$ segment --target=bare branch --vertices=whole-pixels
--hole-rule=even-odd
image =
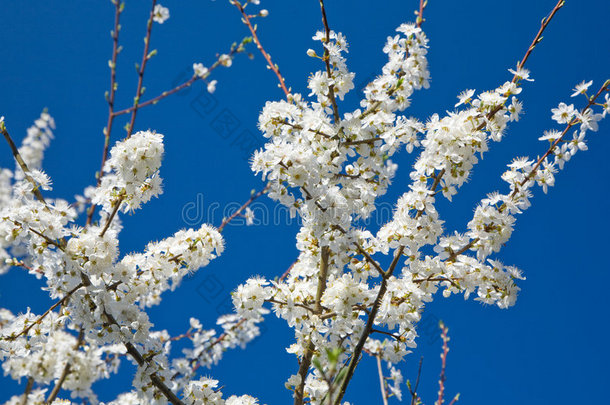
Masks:
[[[251,22],[250,17],[245,11],[244,8],[240,2],[236,0],[230,1],[239,10],[242,15],[242,21],[247,27],[250,31],[253,39],[256,44],[257,48],[261,53],[267,62],[267,66],[274,72],[278,79],[279,85],[287,98],[290,96],[290,91],[287,87],[284,79],[280,72],[279,67],[272,60],[270,55],[266,52],[261,43],[256,31],[256,26],[253,26]]]

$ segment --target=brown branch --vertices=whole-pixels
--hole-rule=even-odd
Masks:
[[[377,333],[386,335],[391,337],[398,341],[401,341],[403,338],[390,332],[378,329],[373,329],[375,328],[371,329],[371,333]]]
[[[263,56],[267,62],[267,66],[274,72],[278,79],[279,85],[287,98],[290,96],[290,91],[287,87],[284,79],[280,72],[279,67],[273,63],[270,55],[266,52],[261,43],[256,31],[256,26],[253,26],[250,20],[250,16],[245,12],[244,8],[240,2],[236,0],[232,1],[232,2],[240,12],[242,15],[242,21],[247,27],[250,31],[253,39],[258,49]]]
[[[381,138],[377,137],[373,138],[365,139],[361,140],[347,141],[341,143],[342,146],[348,146],[364,144],[373,144],[374,142],[382,140]]]
[[[345,378],[342,380],[338,395],[334,401],[334,405],[339,405],[344,395],[355,370],[366,341],[372,331],[375,319],[381,305],[384,296],[387,290],[387,286],[388,280],[392,275],[404,250],[402,246],[396,250],[393,261],[383,277],[380,288],[370,312],[365,328],[355,348],[349,363]]]
[[[156,373],[149,374],[149,377],[154,386],[174,405],[185,405],[171,390]],[[135,346],[130,342],[123,342],[128,354],[139,364],[137,365],[141,367],[150,360],[145,359]],[[103,314],[111,324],[116,325],[120,330],[120,326],[113,315],[104,310]],[[87,278],[87,276],[81,273],[83,277]]]
[[[107,129],[112,127],[112,123],[115,117],[126,114],[131,113],[136,109],[140,109],[152,104],[156,104],[161,100],[186,88],[191,86],[195,82],[200,79],[205,80],[210,74],[214,70],[221,64],[219,56],[212,66],[208,69],[208,73],[203,77],[193,76],[183,83],[169,90],[163,92],[159,95],[146,101],[118,111],[113,111],[114,95],[114,90],[110,94],[109,101],[110,109],[107,127],[105,130],[105,141],[104,150],[101,168],[97,180],[98,187],[104,174],[104,165],[108,155],[110,132],[111,131]],[[246,38],[237,46],[233,46],[228,55],[231,57],[237,53],[243,51],[243,46],[246,42]],[[97,205],[92,204],[87,213],[87,225],[91,224],[94,213]],[[111,82],[111,88],[115,89],[114,78]],[[116,58],[113,53],[113,65],[115,64]],[[118,33],[117,38],[118,41]]]
[[[570,129],[580,121],[578,118],[573,118],[564,129],[560,135],[551,145],[544,155],[540,157],[530,172],[520,184],[521,187],[534,177],[539,168],[547,157],[551,154]],[[605,91],[610,87],[610,80],[607,80],[600,88],[594,96],[589,99],[588,104],[580,111],[582,116],[591,106],[595,104],[596,99]],[[515,188],[511,195],[512,198],[518,193],[519,189]],[[505,204],[499,209],[505,209]]]
[[[97,177],[97,186],[99,186],[104,175],[104,168],[108,154],[110,138],[114,119],[116,115],[114,113],[114,104],[117,85],[116,80],[116,67],[118,55],[120,51],[118,43],[120,27],[120,16],[124,3],[119,3],[119,0],[113,0],[113,4],[115,5],[115,12],[114,27],[112,32],[113,48],[110,66],[111,71],[110,80],[110,88],[107,99],[108,105],[108,115],[106,127],[104,129],[104,144],[101,162],[100,170]],[[97,205],[93,204],[89,208],[87,214],[87,225],[90,225]]]
[[[420,0],[419,9],[417,13],[417,17],[416,22],[417,28],[421,28],[422,23],[426,20],[423,17],[424,10],[427,5],[427,0]]]
[[[41,315],[32,323],[27,327],[22,330],[18,335],[14,336],[7,337],[5,338],[9,340],[13,340],[18,338],[23,335],[28,333],[33,326],[38,324],[50,313],[59,306],[64,304],[69,297],[84,285],[80,282],[78,285],[68,292],[67,291],[66,295],[48,309]]]
[[[186,88],[189,87],[198,80],[205,80],[211,73],[214,70],[221,65],[220,56],[218,56],[215,62],[208,69],[208,71],[204,77],[194,75],[184,82],[169,90],[163,92],[157,96],[144,102],[138,104],[138,109],[151,105],[157,104],[161,100]],[[244,38],[238,46],[232,46],[228,54],[231,58],[236,54],[243,51],[243,45],[249,41],[249,38]],[[115,116],[123,115],[132,112],[137,107],[132,106],[127,108],[114,112]]]
[[[411,281],[418,284],[422,283],[427,282],[448,282],[458,289],[462,289],[461,288],[453,279],[444,277],[433,277],[431,276],[426,278],[420,279],[414,279]]]
[[[375,269],[379,272],[380,276],[384,277],[385,276],[385,272],[377,262],[362,248],[360,244],[356,244],[358,250],[365,258],[368,262],[372,264]]]
[[[163,92],[159,95],[151,99],[144,102],[138,104],[137,108],[139,109],[145,107],[149,105],[158,103],[161,100],[179,91],[192,85],[196,81],[201,78],[198,76],[192,76],[191,78],[179,85],[169,90]],[[136,109],[136,106],[132,106],[118,111],[113,114],[116,116],[123,115],[132,112]],[[211,71],[211,69],[208,70]]]
[[[316,310],[303,303],[294,302],[293,305],[303,308],[310,312],[314,314],[316,314]],[[280,305],[281,306],[285,306],[289,304],[287,302],[278,300],[272,298],[270,299],[266,299],[265,302],[267,302]]]
[[[154,386],[158,388],[168,400],[174,405],[185,405],[171,390],[155,372],[149,376]],[[135,347],[132,343],[128,342],[124,344],[126,348],[128,353],[135,359],[139,366],[143,366],[147,361]]]
[[[518,66],[519,69],[523,68],[532,51],[533,51],[536,46],[542,39],[542,35],[548,25],[558,10],[565,5],[565,0],[559,0],[548,16],[543,18],[541,22],[541,26],[539,30],[531,44],[525,54]],[[515,82],[517,78],[513,77],[513,82]]]
[[[30,227],[29,226],[27,230],[35,234],[43,239],[44,239],[47,244],[55,246],[61,250],[64,250],[65,246],[65,242],[64,240],[60,240],[60,242],[55,241],[51,239],[42,233]],[[23,224],[19,222],[14,220],[8,219],[16,225],[19,226],[23,226]]]
[[[249,200],[247,201],[237,210],[230,216],[224,219],[218,229],[220,233],[225,227],[227,225],[234,219],[241,214],[241,212],[247,208],[252,202],[267,192],[271,185],[269,182],[265,187],[255,194],[251,196]]]
[[[299,130],[303,130],[304,129],[301,125],[291,123],[283,120],[276,119],[272,119],[273,122],[279,124],[286,125]],[[309,128],[308,131],[322,136],[329,139],[333,139],[336,138],[336,135],[332,136],[323,132]]]
[[[150,59],[149,54],[149,48],[153,24],[154,10],[157,0],[152,0],[152,5],[149,18],[147,24],[146,36],[144,40],[145,44],[142,59],[138,73],[138,81],[136,95],[134,99],[134,104],[129,125],[127,129],[127,139],[132,135],[136,117],[139,106],[139,101],[142,94],[142,88],[145,69],[148,61]]]
[[[480,239],[477,237],[472,240],[467,244],[457,251],[455,252],[451,252],[450,256],[448,257],[446,261],[455,261],[457,257],[465,252],[475,245]]]
[[[247,318],[242,318],[242,319],[235,324],[235,325],[230,328],[230,330],[223,333],[216,339],[205,349],[202,352],[198,357],[194,359],[195,364],[193,366],[193,361],[191,361],[192,367],[193,367],[192,371],[195,372],[199,368],[201,364],[198,360],[204,353],[208,353],[213,347],[222,342],[225,338],[229,336],[229,331],[233,331],[239,328],[242,324],[246,322]],[[174,378],[178,375],[176,374]]]

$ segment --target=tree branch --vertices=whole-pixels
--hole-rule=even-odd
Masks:
[[[111,0],[115,6],[115,12],[114,27],[112,32],[113,48],[110,66],[111,71],[110,80],[110,88],[107,99],[108,105],[108,115],[106,127],[104,129],[104,143],[100,169],[97,178],[97,186],[99,186],[104,173],[104,167],[107,159],[110,139],[113,123],[115,117],[114,110],[114,103],[117,86],[116,79],[116,67],[118,55],[120,51],[118,43],[120,27],[120,15],[124,6],[124,3],[119,3],[119,0]],[[87,225],[91,224],[96,205],[92,204],[87,213]]]
[[[149,18],[147,24],[147,28],[146,35],[144,40],[145,44],[142,59],[138,73],[138,81],[136,95],[134,98],[134,104],[131,117],[130,122],[127,128],[127,139],[132,135],[136,117],[139,106],[139,101],[142,94],[142,88],[145,69],[149,58],[149,48],[153,24],[154,10],[157,0],[152,0],[152,5]]]
[[[284,79],[280,72],[279,67],[275,64],[273,62],[270,55],[266,52],[261,43],[256,31],[256,26],[253,26],[250,20],[250,16],[245,12],[244,8],[240,2],[236,0],[230,1],[239,10],[242,15],[242,21],[247,27],[250,31],[253,39],[258,49],[263,56],[267,62],[267,66],[274,72],[278,79],[279,85],[287,98],[290,96],[290,91],[287,87]]]

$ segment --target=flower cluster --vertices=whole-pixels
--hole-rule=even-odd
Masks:
[[[17,169],[24,171],[20,178],[5,168],[0,179],[9,191],[2,195],[0,210],[0,235],[4,272],[12,266],[20,266],[46,281],[51,298],[60,299],[59,311],[49,311],[39,316],[29,313],[16,316],[5,310],[0,312],[0,355],[5,372],[17,380],[26,376],[41,387],[58,381],[75,396],[86,398],[92,403],[98,403],[90,385],[102,378],[106,378],[119,367],[120,357],[128,353],[135,357],[139,367],[134,380],[137,403],[151,403],[163,397],[162,392],[152,388],[157,378],[170,379],[179,373],[179,363],[173,367],[168,359],[170,347],[167,332],[153,330],[145,308],[159,303],[163,292],[177,287],[184,276],[206,265],[224,251],[224,241],[219,232],[205,223],[198,229],[185,229],[159,242],[151,242],[142,253],[119,256],[119,235],[121,228],[116,213],[123,203],[123,211],[136,208],[161,191],[158,173],[164,148],[161,135],[149,131],[139,132],[115,145],[110,152],[100,184],[93,192],[93,201],[104,208],[99,222],[82,227],[76,225],[77,212],[66,201],[45,199],[36,191],[40,187],[49,188],[50,182],[42,172],[27,166],[40,167],[40,159],[50,137],[44,127],[53,120],[45,113],[36,125],[38,132],[30,130],[21,149],[29,160]],[[220,322],[230,336],[217,348],[225,350],[250,341],[259,332],[254,321],[239,321],[227,318]],[[34,403],[46,394],[46,389],[35,389],[27,401]],[[214,348],[210,353],[212,360],[201,359],[202,363],[218,361],[219,355]],[[188,381],[174,383],[176,388],[186,390]],[[204,344],[206,339],[198,339],[197,344]],[[62,375],[68,364],[68,376]],[[132,396],[123,396],[127,404]],[[148,353],[145,359],[140,353]]]
[[[149,131],[141,131],[116,144],[110,152],[110,158],[106,161],[103,178],[93,197],[93,202],[103,207],[106,212],[112,212],[113,208],[118,206],[123,212],[138,209],[141,205],[162,192],[161,179],[158,172],[164,150],[162,141],[163,135]]]

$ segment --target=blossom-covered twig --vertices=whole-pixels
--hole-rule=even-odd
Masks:
[[[8,340],[13,340],[27,334],[32,327],[40,323],[42,320],[59,306],[64,304],[75,292],[83,286],[83,283],[79,284],[71,290],[67,292],[65,296],[50,307],[41,315],[33,322],[31,323],[19,333],[13,336],[5,336],[4,338]]]
[[[45,404],[52,404],[56,398],[59,393],[64,382],[70,372],[71,364],[69,360],[68,360],[65,365],[61,375],[60,376],[51,392],[46,400]],[[84,331],[81,327],[78,338],[76,343],[72,349],[77,352],[83,342],[84,338]]]
[[[558,0],[558,1],[547,17],[544,17],[541,22],[541,26],[520,62],[519,62],[511,80],[511,83],[516,83],[521,77],[521,73],[529,57],[534,49],[542,40],[542,35],[549,24],[559,9],[563,7],[565,3],[565,0]],[[488,113],[486,117],[488,120],[492,118],[504,107],[505,103],[506,102],[499,104]],[[487,123],[483,122],[475,129],[478,131],[485,129]],[[435,181],[439,181],[445,173],[444,171],[436,175]]]
[[[330,41],[330,33],[331,31],[328,22],[324,2],[324,0],[319,0],[321,11],[323,24],[325,33],[324,46],[324,51],[323,60],[326,66],[326,72],[329,78],[332,77],[331,68],[330,56],[329,51],[327,47]],[[328,87],[328,98],[330,101],[332,106],[335,123],[339,123],[340,117],[338,107],[336,100],[334,89],[334,84],[329,86]]]
[[[568,131],[575,125],[581,122],[580,118],[574,116],[567,124],[563,130],[551,144],[547,151],[538,159],[529,173],[520,183],[521,187],[531,180],[536,174],[541,165],[563,140]],[[594,96],[590,97],[587,104],[580,112],[579,116],[583,117],[600,96],[610,88],[610,79],[608,79],[599,89]],[[511,194],[511,197],[515,197],[519,192],[519,188],[515,188]],[[507,205],[503,205],[499,210],[504,210]]]
[[[42,203],[46,205],[46,202],[42,194],[39,189],[39,184],[31,177],[29,168],[24,160],[20,154],[15,144],[6,128],[4,121],[2,120],[0,123],[0,131],[3,135],[9,146],[13,155],[19,166],[23,172],[25,178],[31,183],[33,188],[32,192],[37,199]]]

